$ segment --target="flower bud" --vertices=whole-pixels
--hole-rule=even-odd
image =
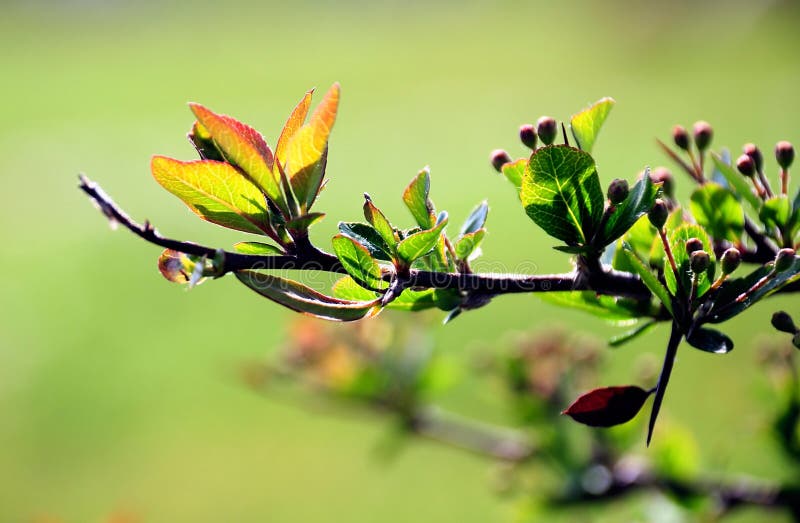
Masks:
[[[529,124],[525,124],[520,127],[519,132],[520,139],[523,144],[527,147],[531,149],[535,149],[537,145],[537,136],[536,131],[533,125]]]
[[[793,161],[795,153],[794,149],[791,143],[787,141],[781,141],[776,145],[775,152],[776,160],[780,167],[784,169],[788,169]]]
[[[551,117],[543,116],[537,122],[537,133],[540,139],[545,145],[549,145],[553,143],[558,133],[558,126],[556,120]]]
[[[667,220],[669,213],[666,203],[660,199],[656,199],[653,206],[648,213],[648,217],[651,223],[656,229],[661,230],[664,226]]]
[[[702,250],[697,250],[699,251],[692,252],[690,256],[690,266],[693,273],[698,274],[704,272],[709,266],[710,262],[710,258],[708,253]]]
[[[778,311],[773,314],[771,321],[773,327],[779,331],[788,333],[795,334],[799,332],[792,319],[789,314],[784,311]]]
[[[736,164],[737,170],[743,175],[747,177],[751,177],[755,175],[756,165],[752,157],[746,154],[742,154],[737,160]]]
[[[795,253],[794,249],[788,248],[784,248],[779,251],[776,256],[774,264],[774,270],[779,273],[788,270],[792,265],[794,261],[795,257]]]
[[[612,205],[617,205],[623,202],[628,197],[629,191],[629,185],[627,181],[623,179],[615,179],[610,183],[607,194],[609,200]]]
[[[694,140],[698,150],[703,151],[710,145],[713,137],[713,129],[708,122],[703,121],[699,121],[694,124],[693,128]]]
[[[663,192],[667,196],[671,198],[674,196],[674,178],[670,170],[664,167],[656,167],[651,173],[651,178],[654,183],[661,183]]]
[[[697,238],[689,238],[686,242],[685,247],[687,255],[691,255],[694,252],[703,250],[703,245],[702,241]]]
[[[720,259],[721,267],[723,274],[731,274],[738,268],[741,262],[741,254],[739,250],[735,248],[728,248],[722,255]]]
[[[761,172],[763,165],[763,156],[759,148],[755,144],[749,143],[743,147],[743,151],[746,155],[750,156],[754,163],[756,172]]]
[[[492,151],[490,159],[492,165],[497,172],[502,172],[502,168],[506,163],[510,163],[512,160],[506,151],[499,149]]]
[[[673,140],[677,147],[684,150],[689,150],[689,135],[686,129],[683,126],[677,125],[673,129]]]

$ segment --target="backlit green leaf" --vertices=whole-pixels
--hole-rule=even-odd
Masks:
[[[604,246],[609,244],[621,236],[627,231],[642,217],[651,209],[658,194],[659,189],[651,180],[648,170],[630,191],[625,201],[618,205],[608,218],[604,225],[601,240],[597,245]]]
[[[365,194],[365,201],[363,208],[364,215],[366,219],[374,228],[383,239],[385,243],[390,249],[394,249],[397,244],[398,240],[397,236],[391,224],[385,216],[373,203],[369,197]]]
[[[348,273],[358,282],[372,289],[378,289],[385,288],[388,284],[381,279],[381,268],[365,247],[351,238],[342,234],[338,234],[332,238],[333,249],[342,265]]]
[[[630,266],[648,288],[659,300],[672,316],[673,313],[672,298],[667,289],[660,282],[649,268],[645,267],[642,261],[628,244],[622,244],[622,251],[628,259],[628,263]]]
[[[588,108],[573,116],[570,121],[572,133],[578,143],[581,150],[591,153],[600,130],[615,102],[612,98],[603,98]]]
[[[684,290],[688,293],[691,289],[693,276],[690,266],[690,258],[686,250],[686,241],[691,238],[697,238],[702,242],[703,248],[710,256],[711,262],[707,270],[699,275],[697,289],[697,297],[703,296],[709,289],[713,281],[716,267],[714,252],[709,236],[702,227],[692,224],[684,224],[672,232],[669,238],[670,245]],[[677,282],[668,260],[664,259],[664,275],[668,288],[673,294],[677,293]]]
[[[557,291],[537,294],[544,301],[561,306],[580,310],[611,321],[624,321],[638,318],[644,316],[648,311],[642,309],[639,303],[633,300],[605,295],[599,295],[593,291]]]
[[[264,243],[258,242],[238,242],[233,247],[235,251],[242,254],[261,255],[279,255],[284,254],[282,250],[279,247]]]
[[[522,185],[523,176],[528,167],[528,158],[523,158],[515,161],[504,164],[501,169],[502,173],[515,188],[516,188],[518,195]]]
[[[486,229],[477,229],[479,230],[462,235],[456,242],[454,248],[457,257],[461,260],[467,260],[472,253],[476,250],[485,235]]]
[[[386,308],[396,310],[415,311],[429,309],[436,306],[433,298],[434,290],[428,289],[417,291],[410,289],[406,289],[396,298],[387,305]],[[362,287],[349,276],[346,276],[336,281],[333,287],[333,292],[335,296],[342,299],[358,301],[368,301],[373,300],[378,297],[378,294]]]
[[[440,217],[439,222],[434,228],[417,232],[407,237],[400,242],[397,247],[398,256],[408,264],[427,253],[433,249],[442,231],[447,223],[447,216],[445,212],[443,217]]]
[[[761,206],[761,201],[753,191],[747,179],[733,167],[727,163],[717,154],[712,151],[711,157],[717,169],[724,177],[734,190],[737,196],[747,201],[754,210],[759,210]]]
[[[340,222],[338,227],[340,232],[356,241],[367,248],[372,256],[377,259],[387,261],[392,261],[392,257],[391,250],[382,237],[371,225],[355,222]]]
[[[767,199],[764,203],[759,213],[759,217],[766,226],[770,228],[775,227],[782,228],[789,223],[792,212],[792,205],[786,195],[781,195]]]
[[[623,243],[627,243],[640,259],[645,260],[649,266],[650,250],[654,239],[657,233],[647,217],[643,215],[617,242],[617,247],[614,253],[612,267],[617,270],[628,272],[637,272],[629,265],[627,257],[622,248]]]
[[[741,237],[744,227],[744,211],[732,192],[726,188],[712,182],[708,182],[696,189],[691,195],[690,208],[692,214],[700,225],[704,227],[714,239],[726,239],[732,242],[738,241]]]
[[[406,188],[403,194],[403,200],[418,224],[424,229],[430,229],[435,223],[435,217],[433,205],[429,198],[430,186],[430,173],[428,168],[426,167],[416,176]]]

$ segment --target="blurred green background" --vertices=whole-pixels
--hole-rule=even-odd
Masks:
[[[417,440],[389,463],[375,459],[373,450],[390,429],[384,421],[323,415],[254,394],[237,380],[238,365],[274,352],[292,315],[227,278],[187,292],[162,280],[154,267],[159,250],[124,232],[113,233],[76,187],[78,171],[88,173],[137,219],[150,218],[164,234],[226,247],[241,237],[194,219],[179,201],[158,187],[148,172],[152,153],[192,159],[193,150],[184,136],[193,122],[185,103],[195,100],[252,124],[273,144],[286,116],[305,90],[341,81],[344,92],[328,164],[330,183],[316,206],[330,215],[314,232],[324,246],[340,219],[358,219],[364,190],[391,216],[407,218],[399,193],[421,166],[431,165],[434,201],[460,221],[476,202],[488,197],[491,207],[483,268],[545,272],[566,270],[568,261],[524,215],[512,191],[487,165],[489,151],[501,146],[521,156],[516,127],[547,113],[562,119],[602,96],[614,96],[618,103],[595,150],[602,180],[635,176],[644,166],[664,164],[653,137],[667,137],[672,124],[706,119],[716,127],[715,147],[756,141],[769,150],[778,139],[798,140],[800,70],[797,8],[789,2],[673,3],[505,2],[501,3],[299,2],[278,5],[193,2],[4,2],[1,21],[0,174],[5,199],[0,211],[3,244],[0,255],[0,522],[18,522],[49,514],[71,522],[97,521],[117,510],[131,511],[147,522],[294,521],[513,521],[519,507],[491,492],[486,460]],[[704,467],[713,472],[741,471],[778,479],[786,472],[767,438],[750,437],[764,422],[760,407],[762,386],[753,348],[774,309],[798,310],[798,298],[780,298],[750,312],[723,329],[737,341],[737,350],[724,357],[686,350],[680,355],[663,416],[696,430]],[[468,355],[497,343],[504,333],[558,323],[605,336],[615,331],[597,319],[547,306],[530,296],[508,296],[431,333],[444,353],[467,363]],[[508,418],[496,389],[467,380],[441,398],[449,408],[500,422]],[[633,355],[661,352],[667,334],[662,327],[608,357],[607,384],[634,380]],[[588,519],[586,513],[557,515],[563,520]],[[619,522],[613,510],[590,515]]]

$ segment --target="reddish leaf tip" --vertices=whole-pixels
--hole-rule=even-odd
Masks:
[[[639,411],[652,391],[647,391],[637,386],[614,386],[595,389],[580,396],[566,409],[562,411],[562,415],[568,415],[578,422],[587,425],[595,427],[608,427],[624,423],[631,420]]]

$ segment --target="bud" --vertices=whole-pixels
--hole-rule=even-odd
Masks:
[[[661,230],[666,222],[669,214],[669,211],[664,201],[660,199],[656,199],[653,206],[648,213],[648,217],[651,223],[656,229]]]
[[[784,248],[779,251],[776,256],[774,264],[774,270],[779,273],[788,270],[792,265],[794,261],[795,255],[794,249],[788,248]]]
[[[531,149],[535,149],[537,145],[537,136],[536,131],[533,125],[529,124],[525,124],[520,127],[519,132],[520,139],[523,144],[527,147]]]
[[[510,157],[506,151],[499,149],[492,151],[490,159],[492,165],[497,172],[502,172],[502,166],[512,161]]]
[[[780,167],[784,169],[788,169],[793,161],[795,153],[794,149],[791,143],[787,141],[781,141],[776,145],[775,152],[776,160]]]
[[[667,196],[671,198],[674,196],[674,178],[670,170],[664,167],[656,167],[651,173],[651,178],[654,183],[661,183],[663,192]]]
[[[536,130],[540,140],[546,145],[549,145],[553,143],[558,133],[558,126],[556,121],[552,117],[544,116],[537,121],[537,128]]]
[[[699,121],[694,124],[693,128],[694,140],[698,150],[703,151],[710,145],[713,137],[713,129],[708,122],[703,121]]]
[[[690,259],[690,266],[693,273],[698,274],[704,272],[709,266],[710,262],[710,258],[708,253],[702,250],[691,252]]]
[[[686,242],[685,247],[687,255],[691,255],[694,252],[703,250],[703,245],[702,241],[697,238],[689,238]]]
[[[759,148],[755,144],[749,143],[743,147],[743,152],[750,157],[753,161],[755,166],[755,170],[759,172],[762,170],[763,164],[763,156]]]
[[[741,254],[739,250],[735,248],[728,248],[722,255],[720,259],[723,274],[731,274],[738,268],[741,262]]]
[[[687,150],[689,149],[689,135],[686,129],[683,126],[677,125],[673,129],[673,138],[674,142],[680,149]]]
[[[736,164],[737,170],[743,175],[747,177],[751,177],[755,175],[756,165],[752,157],[746,154],[742,154],[737,160]]]
[[[788,333],[795,334],[799,332],[792,319],[789,314],[784,311],[778,311],[773,314],[771,321],[773,327],[779,331]]]
[[[617,205],[623,202],[628,197],[629,191],[629,185],[627,181],[623,179],[615,179],[610,183],[607,194],[609,200],[612,205]]]

